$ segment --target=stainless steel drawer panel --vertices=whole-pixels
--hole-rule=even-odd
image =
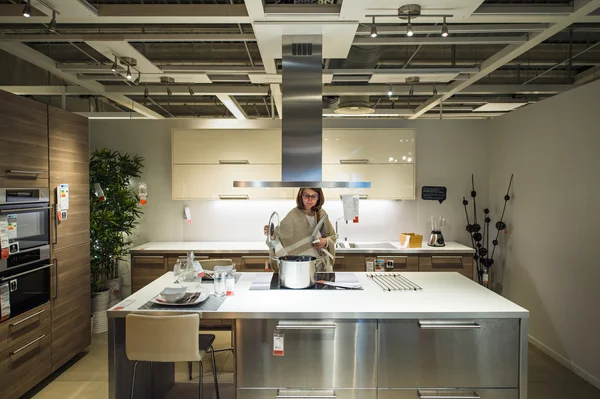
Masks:
[[[313,321],[301,320],[296,322],[272,320],[238,320],[236,326],[237,386],[241,388],[310,388],[314,387],[327,388],[376,388],[377,377],[376,373],[377,321]],[[273,334],[276,331],[284,334],[284,356],[273,356]]]
[[[449,387],[518,388],[519,364],[519,321],[515,319],[479,319],[473,320],[424,321],[414,320],[380,321],[379,334],[378,386],[385,388]]]
[[[377,389],[339,389],[331,390],[314,388],[314,389],[293,390],[287,389],[237,389],[237,399],[376,399]]]
[[[378,399],[518,399],[518,389],[378,389]]]

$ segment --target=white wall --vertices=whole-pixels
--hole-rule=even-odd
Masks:
[[[91,148],[107,148],[141,155],[146,158],[143,179],[148,185],[149,197],[136,239],[136,244],[152,241],[263,241],[262,226],[266,224],[272,211],[277,210],[282,217],[294,206],[294,201],[171,201],[171,127],[182,127],[181,121],[105,120],[92,120],[90,124]],[[427,236],[430,229],[428,223],[430,214],[440,214],[446,216],[448,221],[446,239],[469,244],[468,236],[464,230],[465,220],[461,203],[462,197],[470,192],[470,175],[475,171],[482,208],[487,199],[488,187],[488,138],[486,121],[417,121],[405,127],[416,128],[418,198],[422,185],[443,185],[448,187],[448,200],[441,205],[435,201],[360,201],[360,224],[341,225],[340,234],[352,240],[387,240],[397,241],[401,232],[413,231]],[[332,221],[342,215],[341,201],[326,201],[325,207]],[[191,208],[193,222],[190,226],[183,220],[183,208],[185,204]]]
[[[600,291],[598,287],[600,271],[597,237],[600,218],[597,208],[600,201],[600,119],[599,106],[600,80],[493,120],[492,127],[490,174],[491,178],[490,193],[495,210],[500,210],[505,192],[507,176],[514,172],[513,198],[509,204],[507,214],[509,233],[505,238],[507,242],[506,256],[503,260],[503,295],[531,311],[530,334],[534,342],[566,363],[572,365],[573,369],[600,388]]]

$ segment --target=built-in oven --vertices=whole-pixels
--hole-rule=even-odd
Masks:
[[[50,261],[50,222],[49,189],[43,188],[0,188],[0,237],[1,241],[0,272],[0,320],[4,321],[50,301],[51,295],[51,279],[50,270],[53,265]]]
[[[4,252],[0,263],[0,273],[13,269],[23,267],[45,259],[49,259],[50,229],[50,223],[49,188],[0,188],[0,222],[4,223],[5,229],[4,233],[7,239],[8,248],[2,248]]]

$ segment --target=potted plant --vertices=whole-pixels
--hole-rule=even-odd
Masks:
[[[91,155],[89,167],[90,171],[90,259],[91,267],[92,301],[95,323],[101,323],[100,329],[104,328],[105,313],[110,303],[120,298],[122,278],[119,274],[119,261],[125,258],[132,243],[131,236],[141,215],[138,194],[131,188],[131,179],[140,177],[144,159],[136,155],[124,154],[106,149],[99,150],[95,149]]]

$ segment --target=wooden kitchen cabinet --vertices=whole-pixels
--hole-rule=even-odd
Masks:
[[[437,255],[421,254],[419,257],[419,271],[447,271],[458,272],[471,279],[473,279],[473,270],[474,266],[472,254],[444,255]]]
[[[246,130],[242,129],[230,130],[219,129],[213,130],[202,129],[204,130],[174,130],[172,134],[172,158],[173,164],[219,164],[225,162],[247,162],[251,164],[281,164],[281,143],[282,139],[280,130]]]
[[[51,277],[53,284],[52,290],[53,296],[52,305],[52,370],[54,371],[83,350],[91,343],[91,330],[90,310],[91,306],[90,257],[89,241],[88,243],[72,247],[59,251],[55,251],[53,255],[55,266]]]
[[[382,259],[384,261],[384,268],[382,271],[394,272],[413,271],[419,271],[419,255],[393,255],[378,255],[372,258],[374,262],[378,259]],[[393,261],[393,268],[389,269],[385,267],[387,265],[387,261]]]
[[[353,272],[351,271],[364,272],[366,269],[365,256],[359,255],[348,255],[344,254],[342,255],[336,255],[335,260],[334,267],[334,271],[343,272]]]
[[[167,256],[161,255],[133,255],[131,262],[131,275],[132,293],[144,287],[168,271],[167,260]]]
[[[5,92],[0,90],[0,137],[2,144],[0,148],[0,177],[8,180],[29,182],[33,180],[43,181],[42,187],[48,187],[48,139],[47,116],[47,105]],[[17,187],[23,184],[16,184]]]

